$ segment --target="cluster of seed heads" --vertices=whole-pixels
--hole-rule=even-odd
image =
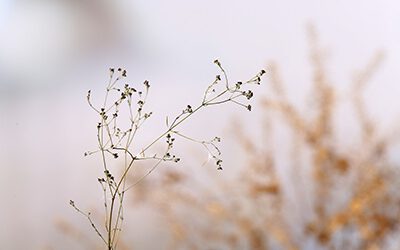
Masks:
[[[87,156],[96,153],[101,153],[104,176],[97,178],[104,193],[105,225],[102,231],[93,223],[90,213],[85,213],[76,206],[74,201],[70,200],[70,205],[87,218],[93,228],[108,248],[108,250],[115,250],[122,224],[123,216],[123,204],[125,192],[137,184],[155,170],[161,162],[168,161],[178,163],[181,159],[171,152],[177,137],[197,143],[203,146],[210,156],[209,158],[214,160],[218,170],[222,170],[221,152],[217,144],[221,142],[221,137],[215,137],[210,141],[198,140],[179,132],[176,128],[198,111],[206,107],[230,102],[242,106],[250,111],[253,106],[243,102],[252,98],[254,94],[248,87],[252,84],[259,85],[265,70],[261,71],[248,81],[238,82],[232,85],[229,81],[226,73],[219,61],[215,60],[214,62],[222,73],[217,75],[212,83],[207,87],[202,100],[198,105],[188,105],[171,121],[166,116],[166,130],[138,152],[132,151],[134,138],[144,123],[152,116],[153,112],[145,111],[147,98],[150,87],[149,81],[144,80],[142,90],[126,83],[120,87],[120,82],[127,77],[127,70],[120,68],[109,68],[110,77],[106,89],[104,100],[101,105],[93,105],[90,89],[87,94],[87,100],[89,105],[98,115],[99,120],[96,126],[97,130],[98,149],[83,153]],[[141,160],[156,161],[151,169],[136,182],[131,184],[127,183],[127,177],[135,162]],[[108,156],[117,159],[121,159],[124,163],[124,167],[115,176],[111,173],[108,161]],[[149,157],[147,151],[164,138],[166,139],[166,146],[165,151],[161,156],[153,155]],[[121,119],[126,119],[123,124],[129,123],[127,128],[120,127]],[[128,109],[127,116],[120,114],[123,107]],[[115,100],[110,101],[111,97]]]

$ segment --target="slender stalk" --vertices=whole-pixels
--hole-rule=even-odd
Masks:
[[[114,77],[114,69],[110,69],[110,76],[101,108],[95,107],[91,101],[91,91],[88,92],[87,99],[89,105],[100,117],[100,121],[97,126],[97,138],[99,149],[85,154],[90,155],[100,151],[104,173],[104,178],[98,178],[103,190],[104,200],[104,228],[107,236],[103,238],[103,235],[94,224],[91,218],[90,213],[86,214],[79,210],[71,200],[71,205],[79,212],[87,217],[95,231],[101,238],[109,250],[116,250],[123,221],[124,201],[126,191],[138,184],[154,171],[163,161],[172,161],[177,162],[181,159],[169,153],[175,140],[172,135],[177,135],[183,139],[202,144],[215,160],[219,170],[222,160],[217,158],[221,153],[214,141],[198,141],[175,130],[182,124],[205,107],[231,102],[250,109],[249,107],[236,99],[243,96],[250,100],[252,96],[252,91],[247,92],[240,90],[240,85],[230,86],[227,75],[218,60],[214,61],[223,73],[225,83],[221,86],[221,79],[219,75],[207,88],[201,102],[197,107],[193,108],[189,105],[169,125],[167,119],[167,129],[145,146],[136,155],[131,149],[135,137],[142,126],[152,113],[145,113],[144,108],[148,94],[149,85],[148,80],[144,82],[145,90],[144,94],[127,84],[122,88],[118,88],[117,83],[126,76],[126,70],[118,69],[119,75]],[[131,185],[127,187],[127,178],[136,160],[157,160],[150,170]],[[124,167],[120,176],[116,178],[110,171],[107,160],[108,155],[118,159],[121,150],[124,155]],[[163,138],[167,138],[167,147],[161,156],[146,156],[146,152]],[[123,103],[127,103],[129,125],[127,130],[122,130],[118,126],[120,107]],[[259,83],[260,76],[266,71],[262,71],[245,83]],[[110,105],[108,104],[112,91],[121,95]],[[137,95],[137,108],[135,111],[133,97]],[[220,86],[222,90],[216,91]],[[110,114],[113,109],[114,113]]]

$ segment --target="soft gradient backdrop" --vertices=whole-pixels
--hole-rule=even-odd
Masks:
[[[261,68],[267,69],[272,60],[278,63],[292,98],[296,101],[301,96],[310,76],[308,54],[307,25],[314,25],[323,47],[327,48],[327,64],[330,75],[339,88],[346,88],[355,70],[363,68],[376,51],[383,51],[385,55],[384,63],[367,88],[368,105],[382,124],[393,124],[399,115],[400,43],[400,5],[395,1],[343,1],[320,1],[316,0],[294,1],[257,1],[211,0],[197,1],[170,0],[166,1],[46,0],[0,0],[0,235],[1,249],[43,249],[51,245],[58,249],[78,249],[79,244],[65,240],[55,228],[58,219],[63,218],[92,233],[86,222],[68,206],[70,198],[80,202],[85,209],[96,205],[102,197],[95,178],[98,171],[97,158],[83,158],[83,152],[96,146],[95,131],[96,117],[87,106],[85,97],[88,88],[100,95],[108,78],[108,67],[122,67],[127,68],[129,81],[139,84],[147,78],[152,85],[149,104],[156,112],[142,138],[147,140],[164,125],[165,115],[174,115],[188,103],[193,103],[200,99],[204,89],[214,78],[218,71],[212,62],[216,58],[220,59],[232,80],[243,80],[253,75]],[[247,112],[235,106],[216,108],[194,119],[188,129],[198,137],[212,137],[216,134],[225,137],[224,158],[230,163],[242,160],[227,130],[233,117],[243,122],[249,131],[257,127],[257,101],[254,101],[254,112]],[[262,95],[266,90],[261,86],[255,95]],[[144,243],[143,248],[150,249],[151,245]],[[257,140],[256,133],[248,133]],[[269,84],[267,75],[263,84]]]

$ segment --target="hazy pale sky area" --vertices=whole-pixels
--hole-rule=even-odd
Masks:
[[[146,78],[152,84],[148,104],[155,113],[140,140],[147,140],[164,126],[165,116],[177,114],[183,107],[200,101],[204,90],[219,72],[213,62],[218,57],[232,81],[245,80],[264,68],[268,71],[270,61],[276,62],[293,101],[301,100],[311,76],[307,25],[313,25],[319,36],[320,45],[326,49],[326,65],[333,84],[345,91],[355,71],[363,68],[376,52],[382,51],[385,56],[382,65],[370,82],[365,94],[372,112],[383,125],[399,121],[400,93],[400,4],[396,1],[383,0],[325,1],[315,0],[293,1],[249,0],[245,1],[225,0],[186,1],[182,0],[157,1],[145,0],[71,0],[0,0],[0,195],[2,199],[0,209],[0,249],[51,249],[44,247],[52,245],[57,249],[80,249],[78,244],[65,241],[53,227],[60,217],[91,231],[85,221],[70,208],[68,202],[73,198],[89,208],[102,199],[95,178],[98,171],[97,158],[84,158],[82,153],[96,146],[96,116],[89,108],[86,102],[87,89],[92,89],[94,98],[101,96],[108,78],[108,67],[122,67],[128,70],[128,81],[140,85]],[[186,128],[197,137],[212,137],[216,134],[226,138],[224,147],[226,162],[232,163],[242,159],[229,135],[230,122],[235,116],[249,131],[257,128],[259,109],[256,98],[253,102],[254,112],[249,112],[236,106],[217,107],[199,115]],[[256,97],[266,93],[269,80],[267,73],[262,84],[255,92]]]

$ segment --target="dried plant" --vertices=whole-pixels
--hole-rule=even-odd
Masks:
[[[382,133],[368,114],[362,96],[366,84],[377,68],[382,59],[382,53],[378,53],[365,68],[357,74],[351,87],[351,101],[355,116],[359,122],[359,138],[355,134],[351,139],[359,142],[355,148],[338,143],[334,122],[338,99],[338,93],[332,86],[325,70],[322,50],[318,46],[316,33],[310,29],[311,61],[313,67],[312,104],[304,114],[290,100],[286,94],[275,64],[271,64],[271,95],[262,100],[265,110],[265,128],[262,147],[259,146],[235,125],[235,135],[238,137],[249,160],[234,179],[219,178],[212,175],[206,176],[207,186],[203,183],[199,177],[188,175],[181,171],[168,169],[163,175],[154,176],[150,184],[145,182],[135,194],[136,201],[157,208],[165,217],[171,233],[171,249],[389,249],[398,246],[397,236],[400,232],[400,205],[398,174],[398,166],[388,161],[387,154],[396,138],[392,132]],[[276,153],[277,147],[272,140],[273,125],[286,126],[293,136],[287,169],[283,174],[279,171],[281,162]],[[149,188],[153,192],[145,192]]]
[[[104,175],[97,179],[102,189],[104,198],[104,226],[100,227],[96,224],[90,212],[83,212],[72,199],[69,204],[87,219],[92,227],[104,244],[110,250],[117,249],[119,237],[124,219],[124,200],[126,191],[136,186],[155,170],[162,162],[179,162],[180,158],[171,152],[177,137],[182,138],[202,145],[215,161],[218,170],[222,170],[222,164],[221,153],[217,145],[220,141],[219,136],[209,141],[197,140],[178,131],[179,126],[199,111],[207,107],[230,102],[242,106],[250,111],[252,105],[243,103],[243,100],[250,100],[253,96],[253,92],[248,88],[252,85],[259,85],[265,71],[263,70],[247,81],[233,84],[229,82],[225,71],[218,60],[214,61],[223,76],[217,75],[212,83],[208,86],[200,103],[195,106],[188,105],[172,120],[166,117],[166,129],[146,145],[135,145],[135,138],[146,121],[151,117],[152,113],[145,110],[150,85],[148,81],[143,81],[144,90],[139,90],[128,84],[120,86],[121,82],[127,77],[127,71],[120,68],[116,70],[111,67],[109,80],[105,93],[104,101],[98,106],[93,103],[90,89],[87,96],[88,105],[95,111],[99,118],[97,126],[97,134],[98,150],[86,152],[85,156],[97,153],[101,155]],[[127,183],[127,178],[138,163],[144,161],[151,162],[152,166],[150,170],[142,175],[135,183]],[[149,155],[149,150],[164,140],[166,143],[164,151],[156,154]],[[122,158],[123,167],[119,170],[110,170],[111,160]]]

